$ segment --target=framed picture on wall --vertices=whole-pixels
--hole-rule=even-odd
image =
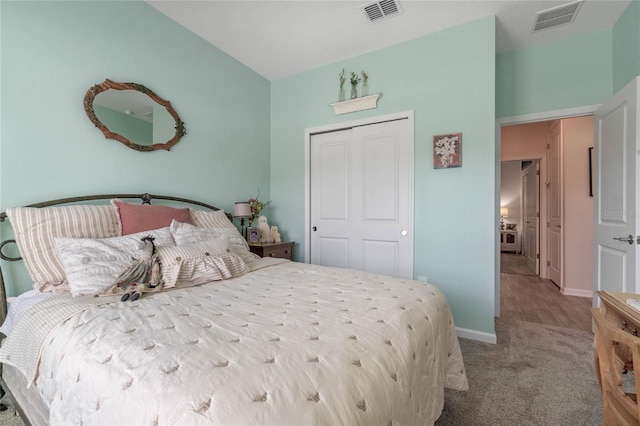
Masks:
[[[437,135],[433,137],[433,159],[434,169],[452,168],[461,167],[461,153],[462,133],[453,133],[449,134]]]
[[[246,233],[247,231],[247,235],[246,238],[249,243],[258,243],[259,241],[259,237],[258,228],[254,227],[248,227]]]

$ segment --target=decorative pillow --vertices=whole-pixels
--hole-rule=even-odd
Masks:
[[[244,246],[248,252],[249,248],[247,241],[240,233],[236,227],[231,221],[224,210],[211,211],[193,210],[191,212],[192,222],[195,226],[214,230],[218,231],[225,230],[224,234],[229,235],[230,239],[232,245],[237,245]]]
[[[144,242],[140,239],[148,235],[153,235],[149,231],[136,234],[103,239],[77,238],[55,238],[55,250],[64,268],[71,291],[73,297],[84,295],[97,295],[115,284],[118,277],[128,267],[138,260],[152,255],[152,245]]]
[[[175,208],[167,206],[157,205],[132,204],[116,199],[110,201],[115,208],[119,222],[121,231],[121,235],[126,235],[160,228],[167,227],[171,224],[172,220],[192,224],[190,208]]]
[[[156,247],[165,246],[172,246],[176,245],[173,237],[169,227],[163,227],[163,228],[131,234],[126,236],[135,238],[139,240],[147,236],[150,236],[154,238],[153,242]]]
[[[64,270],[54,251],[54,238],[58,237],[81,238],[106,238],[118,236],[119,232],[118,218],[112,206],[108,205],[74,205],[58,207],[34,208],[26,207],[8,208],[6,212],[14,230],[15,238],[26,268],[34,284],[34,289],[42,291],[53,291],[56,287],[61,288],[65,280]]]
[[[192,286],[239,276],[249,272],[249,268],[243,260],[229,249],[229,241],[227,236],[217,238],[186,245],[165,247],[159,247],[157,253],[160,259],[162,276],[165,288]]]
[[[198,226],[214,229],[223,228],[236,228],[223,210],[212,211],[194,210],[192,208],[191,212],[192,224]]]
[[[218,213],[220,210],[210,215],[202,214],[207,212],[200,212],[192,211],[193,225],[173,221],[170,226],[170,230],[177,245],[183,245],[206,240],[212,238],[216,238],[224,235],[228,236],[232,249],[237,253],[249,251],[249,247],[245,238],[243,238],[238,230],[222,212],[222,218]]]

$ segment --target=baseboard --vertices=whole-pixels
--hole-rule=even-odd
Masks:
[[[566,287],[560,292],[564,295],[569,296],[575,296],[579,297],[592,298],[593,296],[593,292],[592,290],[588,290],[572,288],[566,288]]]
[[[465,329],[465,328],[456,327],[457,334],[459,338],[464,338],[483,342],[487,343],[496,344],[497,342],[497,337],[495,333],[487,333],[474,330]]]

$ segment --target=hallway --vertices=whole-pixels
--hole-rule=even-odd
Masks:
[[[533,274],[524,264],[525,258],[519,255],[506,253],[501,253],[500,293],[501,299],[501,319],[513,319],[561,327],[579,329],[591,332],[591,312],[592,300],[588,298],[562,295],[556,285],[548,279],[543,279]]]

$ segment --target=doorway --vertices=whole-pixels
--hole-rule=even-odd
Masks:
[[[563,254],[568,261],[570,268],[562,273],[570,278],[560,292],[563,296],[577,296],[588,298],[592,297],[592,267],[592,241],[585,241],[580,234],[592,239],[592,229],[585,230],[585,221],[574,221],[577,207],[579,212],[591,214],[593,210],[592,198],[588,195],[589,188],[588,173],[588,148],[581,145],[593,139],[593,126],[591,123],[586,133],[580,134],[581,141],[577,141],[577,137],[567,139],[566,151],[570,154],[565,156],[565,175],[560,175],[560,188],[564,191],[565,203],[571,204],[569,211],[563,213],[567,226],[561,230],[564,236],[569,235],[571,243],[562,245]],[[526,161],[539,159],[540,182],[539,230],[539,272],[538,279],[548,279],[547,261],[549,261],[548,236],[546,229],[548,225],[547,187],[548,179],[548,154],[546,141],[549,122],[564,120],[571,123],[579,121],[574,119],[591,119],[597,105],[538,114],[534,114],[497,120],[496,132],[499,149],[498,161]],[[500,316],[501,292],[500,273],[502,264],[499,250],[496,255],[496,289],[495,296],[496,316]],[[497,180],[496,192],[499,199],[501,182]],[[499,220],[499,206],[496,206],[496,224]],[[538,135],[537,142],[531,142],[532,135]],[[582,278],[582,272],[590,275]],[[511,145],[508,140],[516,140]],[[580,226],[579,231],[574,226]],[[500,248],[498,243],[496,250]],[[496,240],[500,241],[499,235]]]
[[[540,158],[535,158],[528,160],[501,162],[501,179],[500,202],[501,209],[500,230],[501,273],[509,273],[521,275],[539,275],[540,259],[540,239],[539,235],[540,211]]]

